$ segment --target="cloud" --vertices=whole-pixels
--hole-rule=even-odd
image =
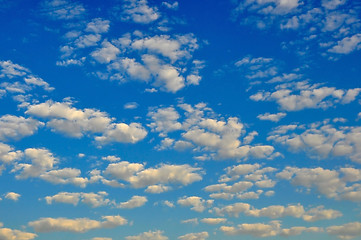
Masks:
[[[7,164],[12,162],[15,160],[19,159],[23,154],[21,151],[14,151],[14,148],[6,144],[0,142],[0,162]]]
[[[132,187],[137,188],[142,188],[152,186],[159,184],[175,184],[188,185],[194,182],[202,179],[202,173],[200,172],[201,168],[194,168],[189,165],[171,165],[165,164],[161,165],[156,168],[144,168],[144,164],[135,163],[131,163],[124,161],[116,163],[109,164],[104,173],[106,175],[116,179],[125,181],[131,184]],[[152,187],[147,191],[151,191],[150,189],[156,187]]]
[[[215,159],[238,159],[251,157],[258,158],[273,158],[274,147],[267,145],[262,145],[250,146],[249,144],[257,133],[252,132],[245,136],[244,124],[240,122],[238,118],[234,117],[230,117],[226,120],[223,118],[215,118],[215,113],[203,103],[199,103],[194,106],[183,103],[177,105],[183,112],[183,116],[179,114],[176,108],[172,106],[168,107],[152,108],[148,114],[152,123],[148,124],[154,132],[159,132],[159,136],[164,138],[161,143],[162,144],[156,147],[160,150],[171,148],[182,150],[189,148],[193,145],[198,146],[194,152],[203,152]],[[178,131],[180,139],[175,141],[169,138],[167,140],[167,133]]]
[[[335,226],[331,226],[326,228],[327,233],[331,235],[336,235],[338,238],[343,239],[351,239],[361,236],[361,223],[359,222],[351,222],[343,225]]]
[[[162,2],[162,6],[164,6],[169,9],[176,10],[178,10],[179,5],[180,4],[176,1],[172,3],[166,2]]]
[[[297,82],[293,82],[281,84],[276,86],[274,91],[260,91],[250,96],[250,99],[257,102],[261,101],[265,101],[276,102],[281,110],[288,111],[298,111],[310,108],[318,109],[319,108],[326,109],[337,104],[347,104],[355,100],[355,99],[359,94],[361,90],[358,88],[345,90],[341,89],[337,89],[333,87],[320,86],[320,84],[315,84],[311,85],[308,81],[299,81]]]
[[[54,184],[72,184],[83,188],[87,186],[88,180],[87,178],[80,177],[81,172],[79,169],[71,168],[65,168],[61,169],[58,169],[49,171],[44,173],[40,175],[40,178],[46,181],[50,182]]]
[[[50,0],[42,3],[42,8],[41,10],[42,14],[46,15],[54,19],[55,20],[65,20],[76,19],[80,18],[84,15],[85,11],[85,10],[82,4],[65,0]]]
[[[126,103],[124,106],[124,109],[134,109],[138,108],[139,104],[135,102],[128,102],[130,103]]]
[[[102,161],[103,160],[111,162],[116,162],[121,160],[121,158],[113,155],[109,155],[105,157],[102,157]]]
[[[100,63],[108,63],[113,60],[116,59],[117,56],[120,52],[120,50],[106,40],[105,39],[102,43],[102,48],[100,48],[92,52],[91,55],[94,59]]]
[[[361,34],[356,34],[350,37],[346,37],[339,41],[338,41],[337,45],[334,46],[328,50],[329,52],[343,54],[348,54],[353,51],[356,50],[360,49],[361,47],[360,42],[361,44]]]
[[[7,192],[9,193],[5,194],[5,198],[13,201],[18,201],[21,196],[20,194],[13,192]]]
[[[142,196],[133,196],[129,201],[125,202],[123,202],[117,205],[118,209],[119,208],[131,209],[143,206],[148,201],[146,197]]]
[[[323,122],[317,122],[306,126],[302,125],[295,127],[280,126],[274,129],[269,135],[270,135],[267,139],[288,147],[290,151],[294,152],[305,151],[309,156],[322,159],[332,157],[339,157],[348,158],[355,162],[361,162],[361,142],[358,137],[361,133],[361,128],[357,126],[342,126],[338,127],[334,126],[327,120]]]
[[[199,223],[198,224],[198,219],[196,218],[191,218],[193,219],[189,219],[183,220],[180,222],[183,224],[189,224],[198,225]]]
[[[192,233],[186,234],[182,236],[178,237],[178,239],[183,240],[204,240],[208,238],[209,236],[208,232],[200,232],[198,233]]]
[[[288,114],[284,113],[280,112],[280,113],[273,114],[269,113],[261,114],[256,117],[261,120],[266,120],[274,122],[278,122]]]
[[[0,97],[8,92],[15,94],[24,94],[32,90],[37,87],[39,87],[49,92],[55,89],[48,84],[50,83],[45,82],[43,79],[32,74],[30,70],[18,64],[16,64],[9,60],[5,61],[0,61],[0,78],[5,78],[0,85]],[[21,82],[17,81],[17,80],[21,79]]]
[[[279,221],[272,221],[268,224],[260,223],[247,224],[247,223],[237,225],[237,227],[233,227],[223,226],[220,227],[220,230],[227,235],[250,235],[256,237],[267,237],[276,236],[280,230],[281,225]]]
[[[92,19],[92,21],[88,23],[86,28],[85,31],[88,32],[96,33],[96,34],[100,33],[104,33],[108,32],[110,25],[109,27],[110,21],[108,20],[104,20],[100,18],[94,18],[96,19]]]
[[[146,188],[145,192],[150,193],[156,194],[166,192],[171,190],[172,188],[168,186],[165,186],[161,184],[159,185],[151,185]]]
[[[134,236],[128,236],[124,238],[127,240],[168,240],[168,237],[167,237],[163,235],[163,231],[158,231],[160,230],[152,232],[152,231],[142,233],[138,235]]]
[[[143,24],[147,24],[152,22],[156,20],[160,17],[160,13],[159,13],[157,8],[148,6],[148,1],[146,0],[124,0],[122,16],[122,20],[125,21],[131,21],[137,23]]]
[[[49,150],[45,149],[28,148],[24,152],[24,156],[29,159],[31,160],[31,164],[25,163],[20,163],[15,166],[15,170],[21,172],[15,177],[20,179],[24,179],[32,177],[38,177],[49,170],[53,169],[54,166],[58,161]]]
[[[3,240],[29,240],[33,239],[37,237],[37,235],[33,233],[25,232],[19,230],[15,230],[8,228],[2,228],[2,223],[0,223],[0,239]]]
[[[322,232],[324,231],[323,228],[317,227],[299,227],[295,226],[297,227],[292,227],[288,229],[283,229],[281,230],[280,235],[286,237],[299,235],[303,233],[304,232],[312,232],[316,233],[318,232]]]
[[[110,200],[105,198],[108,194],[105,192],[102,191],[97,193],[90,192],[92,193],[76,192],[61,192],[55,195],[51,196],[47,196],[44,198],[47,204],[53,204],[53,202],[71,204],[75,206],[79,203],[79,201],[88,205],[94,208],[97,207],[108,205],[112,203]]]
[[[228,220],[225,218],[204,218],[200,220],[203,224],[204,223],[211,225],[214,225],[222,223],[224,223]]]
[[[191,208],[191,210],[198,212],[202,212],[208,208],[211,207],[214,201],[212,200],[205,200],[200,197],[196,196],[192,196],[190,197],[184,197],[178,200],[177,203],[182,206],[190,206]]]
[[[19,140],[24,137],[33,135],[38,129],[38,128],[43,126],[45,124],[43,123],[31,118],[18,117],[13,115],[5,115],[1,117],[0,118],[0,140],[4,141],[13,140]]]
[[[86,218],[66,219],[68,218],[42,218],[38,220],[34,221],[28,223],[29,226],[34,228],[35,231],[44,233],[49,232],[68,232],[83,233],[94,229],[109,228],[113,228],[127,224],[127,220],[122,217],[118,215],[116,216],[102,216],[103,221],[99,221]]]
[[[112,118],[109,117],[107,113],[94,109],[84,108],[86,109],[78,109],[71,106],[73,102],[54,102],[50,100],[43,103],[28,106],[27,114],[50,119],[47,123],[47,126],[57,131],[65,134],[69,136],[79,138],[88,133],[97,134],[103,134],[94,137],[96,141],[101,144],[107,144],[112,142],[131,143],[135,143],[145,138],[147,131],[138,123],[124,124],[126,123],[114,123]]]

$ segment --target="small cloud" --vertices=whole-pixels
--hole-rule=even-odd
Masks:
[[[124,109],[134,109],[138,108],[139,104],[135,102],[128,102],[130,103],[126,103],[124,106]]]

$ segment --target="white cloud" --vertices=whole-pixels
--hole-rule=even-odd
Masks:
[[[151,122],[149,125],[154,132],[159,132],[159,137],[166,137],[157,148],[160,150],[169,148],[173,148],[183,150],[196,144],[195,152],[206,152],[215,159],[225,159],[229,158],[236,159],[252,157],[257,158],[273,158],[274,147],[267,145],[260,145],[252,146],[248,145],[258,133],[252,132],[245,136],[245,132],[244,125],[235,117],[230,117],[226,120],[220,117],[219,119],[214,117],[216,114],[202,102],[193,106],[182,103],[177,106],[184,111],[184,119],[180,122],[181,116],[174,106],[169,107],[153,108],[148,114],[151,118]],[[173,132],[178,130],[181,140],[166,139],[168,132]]]
[[[208,238],[209,236],[208,232],[200,232],[198,233],[191,233],[183,235],[179,237],[178,238],[178,239],[183,240],[204,240]]]
[[[33,239],[37,237],[37,235],[33,233],[25,232],[8,228],[2,228],[2,223],[0,223],[0,239],[3,240],[29,240]]]
[[[38,128],[43,126],[45,124],[43,123],[31,118],[18,117],[13,115],[5,115],[1,117],[0,118],[0,140],[4,141],[13,140],[18,140],[24,137],[33,135],[38,129]]]
[[[159,13],[157,8],[148,6],[148,1],[146,0],[124,0],[123,9],[123,14],[122,19],[125,21],[132,21],[136,23],[147,24],[156,20],[160,17],[160,13]]]
[[[105,39],[102,43],[102,47],[92,52],[91,55],[94,59],[100,63],[108,63],[113,60],[116,59],[117,56],[120,52],[120,50],[116,47],[110,43],[106,40]]]
[[[339,41],[338,41],[337,45],[334,46],[327,51],[334,53],[347,54],[355,50],[357,50],[361,48],[360,42],[361,44],[361,34],[356,34],[350,37],[346,37]]]
[[[326,229],[328,234],[332,235],[336,235],[338,238],[343,239],[351,239],[361,236],[361,223],[359,222],[351,222],[343,225],[335,226],[331,226]]]
[[[202,212],[208,208],[211,207],[214,201],[212,200],[206,200],[201,198],[201,197],[196,196],[192,196],[190,197],[184,197],[178,200],[177,203],[182,206],[187,206],[191,207],[191,210],[193,210],[197,212]]]
[[[14,151],[14,148],[6,144],[0,142],[0,162],[5,163],[5,164],[13,162],[13,161],[18,159],[23,155],[21,151]],[[0,172],[1,174],[1,170]]]
[[[267,237],[276,236],[280,230],[281,225],[279,221],[272,221],[268,224],[260,223],[247,224],[247,223],[237,225],[237,227],[233,227],[223,226],[220,227],[220,230],[227,235],[251,235],[255,237]]]
[[[200,220],[203,224],[204,223],[212,225],[221,224],[219,223],[224,223],[228,220],[225,218],[204,218]]]
[[[303,216],[303,220],[310,222],[312,222],[325,219],[334,219],[343,216],[343,214],[339,211],[331,209],[324,209],[323,205],[318,207],[314,208],[307,211]]]
[[[166,186],[159,184],[161,185],[151,185],[146,188],[145,192],[150,193],[156,194],[166,192],[171,190],[172,188],[168,186]]]
[[[125,202],[123,202],[117,205],[118,208],[122,208],[131,209],[143,206],[148,201],[146,197],[142,196],[133,196],[129,201]]]
[[[92,193],[76,192],[61,192],[53,196],[47,196],[44,198],[47,204],[53,204],[53,202],[71,204],[73,204],[75,207],[79,202],[80,201],[94,208],[97,207],[108,205],[112,203],[113,202],[108,199],[106,199],[107,193],[105,192]]]
[[[99,221],[86,218],[66,219],[68,218],[42,218],[38,220],[27,223],[31,227],[33,227],[36,232],[70,232],[83,233],[94,229],[109,228],[113,228],[127,224],[127,220],[121,216],[117,215],[118,216],[102,216],[103,221]]]
[[[81,18],[85,12],[85,10],[82,4],[65,0],[51,0],[43,2],[41,12],[42,10],[42,13],[56,20],[65,20]]]
[[[102,161],[103,160],[111,162],[116,162],[121,160],[121,158],[113,155],[109,155],[105,157],[102,157]]]
[[[13,201],[18,201],[21,196],[20,194],[13,192],[9,192],[5,194],[5,198]]]
[[[202,179],[202,173],[200,172],[201,168],[194,168],[189,165],[172,165],[164,164],[159,166],[155,168],[147,168],[145,169],[143,164],[135,163],[131,163],[124,161],[116,163],[109,164],[104,173],[104,174],[116,179],[122,180],[130,183],[132,187],[137,188],[142,188],[152,186],[146,191],[150,191],[154,190],[156,192],[162,187],[154,187],[154,185],[163,184],[175,184],[188,185],[194,182]],[[165,188],[162,190],[166,190]]]
[[[61,169],[53,170],[40,174],[40,178],[46,181],[50,182],[54,184],[71,184],[84,188],[87,184],[89,180],[86,178],[80,177],[81,172],[79,169],[71,168],[65,168]]]
[[[312,232],[316,233],[318,232],[322,232],[324,231],[323,228],[317,227],[305,227],[295,226],[297,227],[292,227],[288,229],[282,229],[280,233],[280,235],[286,237],[299,235],[303,233],[304,232]]]
[[[329,120],[325,120],[327,121],[314,123],[307,126],[301,125],[293,128],[289,128],[286,126],[279,126],[272,131],[267,139],[286,146],[292,151],[296,152],[301,151],[306,152],[309,156],[322,159],[332,157],[346,157],[356,162],[361,162],[361,142],[359,137],[361,133],[361,127],[344,126],[336,127],[329,123]]]
[[[128,236],[124,238],[127,240],[168,240],[168,237],[167,237],[163,235],[163,231],[158,231],[160,230],[152,232],[152,231],[142,233],[138,235],[134,236]]]
[[[256,117],[261,120],[266,120],[274,122],[278,122],[288,114],[284,113],[280,112],[280,113],[273,114],[269,113],[261,114]]]
[[[124,109],[134,109],[138,108],[139,104],[135,102],[129,102],[124,105]]]
[[[24,156],[29,159],[31,160],[31,164],[25,163],[18,163],[14,168],[14,170],[19,171],[21,172],[15,178],[24,179],[32,177],[38,177],[49,170],[52,170],[54,166],[58,161],[49,150],[45,149],[28,148],[24,152]]]
[[[9,61],[0,61],[0,66],[1,68],[0,73],[1,71],[0,78],[11,78],[24,76],[31,72],[30,71],[30,70],[20,65],[16,64],[15,65],[12,61],[8,60]]]
[[[103,134],[99,136],[95,136],[95,140],[101,144],[105,144],[113,142],[134,143],[144,139],[148,132],[138,123],[124,124],[126,123],[112,123],[113,119],[109,117],[107,113],[94,109],[78,109],[71,106],[73,102],[54,102],[49,100],[43,103],[30,105],[25,113],[45,118],[50,118],[47,124],[48,127],[72,137],[82,137],[85,133]]]
[[[104,33],[108,32],[109,28],[109,25],[110,21],[108,20],[104,20],[100,18],[95,18],[90,22],[88,23],[86,28],[85,31],[90,32],[96,33],[96,34],[100,33]]]
[[[315,84],[311,85],[308,81],[301,81],[297,82],[292,82],[279,85],[276,86],[274,91],[260,91],[255,94],[250,96],[250,99],[254,101],[267,101],[276,102],[279,106],[281,110],[290,111],[299,111],[304,109],[313,108],[319,108],[326,109],[336,104],[347,104],[355,100],[355,99],[359,94],[361,90],[358,88],[345,90],[332,87],[320,86],[320,84]]]

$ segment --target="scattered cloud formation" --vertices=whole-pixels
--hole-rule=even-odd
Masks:
[[[116,216],[102,216],[103,221],[94,220],[86,218],[66,219],[68,218],[42,218],[38,220],[29,222],[29,226],[34,228],[35,231],[43,233],[46,232],[70,232],[83,233],[94,229],[107,228],[113,228],[127,224],[127,220],[122,217],[118,215]]]

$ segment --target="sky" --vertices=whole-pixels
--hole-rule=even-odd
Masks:
[[[0,0],[0,140],[0,240],[163,240],[308,239],[312,240],[341,239],[361,239],[361,2],[356,0],[182,0],[87,0]]]

